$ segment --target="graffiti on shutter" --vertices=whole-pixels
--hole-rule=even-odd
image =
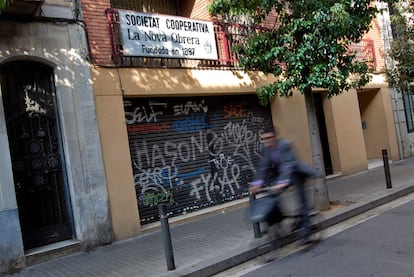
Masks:
[[[256,168],[261,156],[261,144],[258,137],[263,128],[272,126],[270,109],[259,105],[256,95],[239,96],[162,98],[125,98],[124,104],[136,193],[138,202],[141,223],[146,224],[158,220],[158,203],[168,203],[169,216],[181,215],[210,206],[242,198],[248,195],[248,183],[256,173]]]

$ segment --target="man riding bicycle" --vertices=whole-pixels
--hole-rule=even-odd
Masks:
[[[301,244],[307,244],[311,242],[309,238],[310,234],[310,230],[309,209],[306,194],[305,185],[306,179],[315,176],[315,171],[297,159],[295,154],[290,144],[286,139],[280,138],[277,136],[278,134],[275,128],[266,128],[260,136],[261,140],[264,144],[263,158],[259,166],[258,173],[254,181],[250,183],[250,193],[257,194],[265,183],[266,176],[271,172],[275,177],[271,184],[271,189],[276,192],[282,191],[291,186],[295,186],[299,198],[301,223]],[[274,224],[271,220],[269,224]]]

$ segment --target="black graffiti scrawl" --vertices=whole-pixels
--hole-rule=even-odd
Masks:
[[[143,224],[158,221],[158,203],[168,203],[169,216],[181,215],[210,206],[242,198],[248,195],[248,183],[256,172],[262,146],[258,137],[263,128],[272,126],[270,110],[259,105],[256,95],[237,96],[171,98],[130,98],[124,99],[125,112],[133,169],[135,186],[141,220]]]

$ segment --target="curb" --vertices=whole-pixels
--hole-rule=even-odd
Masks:
[[[253,241],[251,244],[221,255],[208,259],[197,265],[192,265],[161,275],[167,277],[175,277],[179,276],[186,277],[201,277],[213,275],[243,263],[298,240],[299,234],[295,232],[272,242],[263,243],[263,241]],[[414,192],[414,186],[411,185],[401,189],[398,189],[392,193],[386,192],[380,193],[375,197],[365,203],[355,203],[328,214],[319,222],[313,223],[313,232],[320,231],[370,210],[407,195]]]

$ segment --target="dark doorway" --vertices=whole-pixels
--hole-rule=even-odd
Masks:
[[[53,70],[49,67],[39,63],[31,62],[16,62],[0,67],[1,88],[9,142],[15,188],[21,227],[23,235],[24,249],[28,249],[71,238],[72,230],[68,213],[68,202],[65,190],[65,180],[62,168],[61,149],[55,99],[53,76]]]
[[[323,155],[325,170],[325,174],[328,175],[334,174],[333,173],[332,163],[331,159],[329,146],[329,142],[328,138],[327,129],[325,121],[325,116],[323,106],[323,95],[320,93],[314,93],[313,95],[316,113],[318,124],[320,135],[321,142],[322,146]]]

